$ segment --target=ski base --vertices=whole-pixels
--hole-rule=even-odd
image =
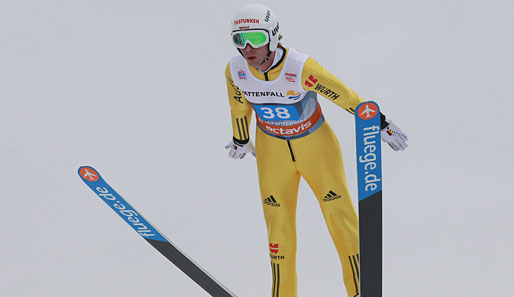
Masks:
[[[381,160],[381,135],[380,110],[377,103],[369,101],[360,104],[355,111],[356,129],[357,167],[358,178],[359,212],[359,227],[360,291],[360,297],[382,297],[382,183]]]
[[[78,171],[79,175],[86,184],[92,190],[141,236],[158,251],[213,297],[236,297],[236,295],[227,289],[213,277],[209,274],[178,248],[153,226],[109,185],[93,167],[89,166],[81,166]]]

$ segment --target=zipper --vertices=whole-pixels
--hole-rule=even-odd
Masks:
[[[289,140],[287,140],[287,142],[289,149],[292,159],[293,162],[296,162],[293,150],[292,151],[292,147],[291,144]]]

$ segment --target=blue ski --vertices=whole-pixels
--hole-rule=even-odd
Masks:
[[[83,166],[79,168],[78,172],[83,181],[126,222],[141,236],[156,249],[213,297],[232,297],[237,296],[231,292],[210,275],[178,248],[153,226],[136,210],[113,189],[101,176],[98,171],[89,166]]]
[[[359,210],[359,242],[360,254],[359,258],[360,264],[360,297],[382,297],[382,184],[381,161],[381,135],[380,110],[378,104],[372,101],[368,101],[360,104],[357,108],[355,113],[356,125],[356,137],[357,159]]]

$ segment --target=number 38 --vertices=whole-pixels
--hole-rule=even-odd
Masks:
[[[277,117],[281,119],[288,119],[292,117],[289,113],[288,109],[283,107],[277,107],[273,109],[268,107],[260,107],[260,109],[263,113],[262,117],[266,119],[273,119]]]

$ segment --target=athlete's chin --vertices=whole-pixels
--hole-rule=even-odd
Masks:
[[[247,63],[251,66],[256,66],[260,63],[256,62],[258,61],[257,57],[246,57],[246,59]]]

